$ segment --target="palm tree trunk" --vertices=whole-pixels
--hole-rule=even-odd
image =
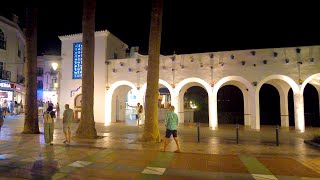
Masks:
[[[83,46],[83,50],[82,55],[83,53],[82,74],[82,91],[81,114],[81,118],[79,126],[76,132],[76,136],[79,138],[87,138],[92,139],[97,137],[97,133],[95,128],[95,124],[93,110],[94,104],[94,59],[95,37],[95,20],[96,0],[84,0],[83,7],[83,16],[82,20],[83,40],[82,39]]]
[[[149,54],[148,65],[147,79],[146,102],[146,116],[144,129],[144,133],[142,137],[142,141],[153,141],[160,142],[160,135],[158,125],[158,96],[159,88],[158,90],[159,76],[159,63],[161,40],[162,22],[163,0],[152,0],[152,4],[151,21],[149,39],[149,51],[148,49]]]
[[[26,39],[26,84],[26,113],[24,125],[24,129],[22,133],[27,134],[38,134],[39,132],[38,116],[37,97],[37,11],[39,11],[35,8],[28,8],[26,16],[26,33],[25,31]]]

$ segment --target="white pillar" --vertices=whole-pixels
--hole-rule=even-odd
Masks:
[[[180,92],[179,96],[178,100],[179,99],[178,103],[179,109],[178,115],[179,113],[179,123],[183,123],[185,122],[184,119],[184,112],[185,114],[184,109],[184,92],[183,94],[181,93]]]
[[[215,93],[211,93],[211,95],[209,95],[209,100],[208,98],[209,106],[209,127],[213,128],[214,129],[218,127],[218,118],[217,101],[217,92]]]
[[[295,129],[300,131],[304,132],[305,128],[304,111],[304,103],[303,94],[299,93],[301,92],[297,92],[295,93],[294,94],[294,104],[295,122]]]
[[[289,120],[288,103],[288,93],[286,93],[282,92],[284,93],[279,93],[280,97],[280,101],[281,117],[281,126],[285,127],[289,127]]]
[[[252,129],[260,129],[260,124],[261,123],[256,123],[256,100],[255,91],[251,92],[249,90],[248,95],[249,98],[248,99],[249,111],[247,116],[248,116],[250,121],[250,125]],[[258,126],[256,125],[258,124]]]
[[[250,121],[250,101],[249,103],[250,99],[249,94],[247,90],[242,88],[241,89],[243,95],[244,111],[244,125],[246,126],[250,126],[251,122]]]
[[[320,116],[320,90],[318,90],[318,94],[319,104],[319,118]]]
[[[251,101],[252,105],[254,108],[255,109],[251,112],[255,112],[256,113],[251,115],[252,119],[252,121],[251,128],[253,129],[260,130],[260,111],[259,92],[261,88],[260,86],[260,89],[255,89],[255,92],[254,93],[250,93],[251,98],[252,97]]]
[[[180,110],[181,112],[181,107],[180,103],[179,94],[175,93],[174,92],[172,96],[171,100],[172,99],[171,103],[175,108],[175,113],[178,115],[179,123],[183,123],[184,121],[183,116],[182,118],[181,114]]]

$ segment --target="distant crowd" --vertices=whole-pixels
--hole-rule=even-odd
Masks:
[[[2,114],[4,117],[5,119],[5,116],[10,115],[17,115],[24,112],[24,110],[22,101],[21,100],[19,104],[17,101],[10,101],[4,100],[0,105],[1,111],[2,109]]]
[[[60,109],[59,104],[58,102],[55,106],[52,102],[53,101],[45,101],[47,102],[40,100],[38,100],[38,115],[41,116],[44,114],[44,113],[48,108],[50,105],[53,109],[53,110],[58,117],[59,115]]]

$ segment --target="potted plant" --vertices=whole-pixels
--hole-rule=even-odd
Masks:
[[[285,62],[288,63],[289,63],[289,59],[285,59]]]
[[[267,60],[263,60],[263,64],[267,64]]]
[[[277,52],[273,52],[273,57],[277,57],[278,55],[278,53]]]

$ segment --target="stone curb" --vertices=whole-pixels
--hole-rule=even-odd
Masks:
[[[313,142],[310,140],[304,140],[304,143],[317,147],[320,147],[320,144]]]

